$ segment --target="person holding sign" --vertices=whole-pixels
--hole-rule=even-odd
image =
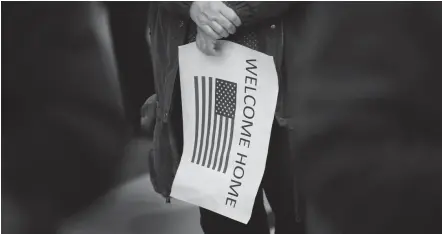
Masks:
[[[304,233],[304,226],[300,219],[300,203],[297,195],[289,158],[290,153],[288,137],[284,98],[286,94],[285,85],[287,78],[284,71],[283,53],[285,40],[282,26],[288,23],[285,16],[292,13],[292,3],[272,2],[213,2],[160,2],[152,3],[149,14],[149,26],[151,33],[151,49],[154,65],[157,100],[154,136],[154,147],[150,156],[150,170],[152,182],[157,192],[161,194],[169,200],[173,181],[179,162],[183,146],[180,85],[178,75],[178,46],[196,41],[197,46],[201,51],[209,56],[216,56],[218,52],[217,41],[221,39],[232,41],[274,57],[279,79],[280,89],[275,117],[270,143],[266,170],[255,202],[251,219],[247,225],[238,222],[201,208],[201,225],[205,233],[270,233],[263,198],[263,190],[265,191],[271,206],[275,214],[276,233]],[[229,203],[234,206],[234,197]],[[253,71],[253,63],[249,69]]]

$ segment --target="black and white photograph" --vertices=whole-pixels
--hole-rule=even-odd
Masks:
[[[1,1],[1,233],[8,234],[442,234],[442,2],[438,1]]]

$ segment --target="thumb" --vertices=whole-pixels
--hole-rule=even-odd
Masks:
[[[205,48],[206,54],[211,56],[215,56],[219,55],[219,51],[217,47],[218,41],[213,39],[205,38]]]

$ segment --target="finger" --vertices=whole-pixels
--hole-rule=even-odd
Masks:
[[[225,29],[220,24],[215,21],[211,21],[210,24],[211,27],[217,34],[222,36],[223,37],[227,37],[229,36],[229,32]]]
[[[197,47],[201,52],[209,56],[211,56],[214,54],[214,50],[210,48],[215,47],[211,45],[213,44],[213,43],[211,39],[210,39],[206,36],[204,36],[200,33],[198,33],[196,41]]]
[[[223,15],[221,14],[216,20],[217,23],[221,25],[224,29],[228,31],[228,33],[233,34],[236,32],[236,26],[231,22]]]
[[[202,53],[204,49],[204,47],[202,44],[203,42],[200,37],[200,36],[197,35],[196,42],[197,47]]]
[[[217,54],[217,52],[215,48],[215,42],[213,42],[209,43],[211,42],[207,43],[206,50],[206,54],[207,54],[211,56],[216,56]]]
[[[222,38],[222,36],[218,34],[208,25],[202,25],[204,26],[200,27],[205,34],[214,40],[216,40]]]
[[[217,53],[219,53],[221,48],[221,44],[219,40],[218,40],[214,42],[214,47],[216,52],[217,50]]]
[[[202,35],[201,37],[203,42],[205,46],[204,47],[204,53],[207,55],[212,56],[216,55],[215,44],[216,41]]]
[[[216,56],[220,55],[221,51],[220,50],[219,41],[217,40],[218,41],[214,41],[213,46],[213,52],[214,56]]]
[[[220,13],[225,17],[237,27],[239,27],[242,23],[239,17],[234,10],[226,6],[226,7],[221,8]]]

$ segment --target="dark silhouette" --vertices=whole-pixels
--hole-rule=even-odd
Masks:
[[[126,143],[128,130],[126,125],[113,53],[111,40],[105,8],[97,2],[61,2],[41,3],[8,2],[2,4],[2,179],[2,231],[13,234],[44,233],[55,233],[62,220],[82,210],[113,187],[117,181],[116,176]]]

